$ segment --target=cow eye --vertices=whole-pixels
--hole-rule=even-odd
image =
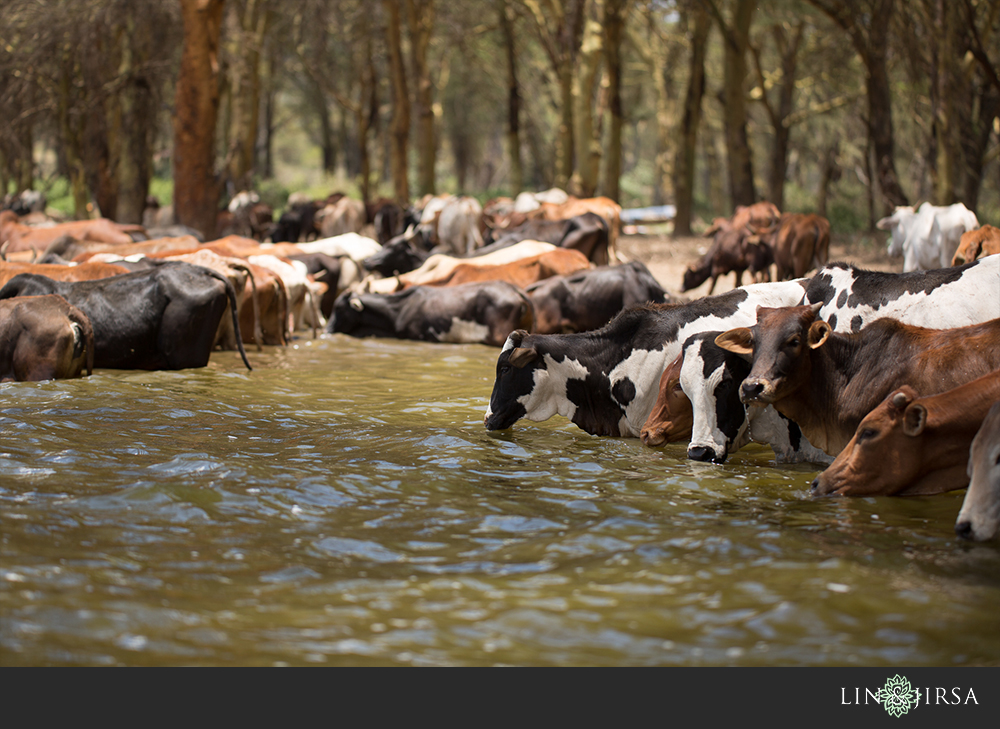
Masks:
[[[499,371],[501,375],[508,373],[511,369],[509,365],[505,364],[500,366]]]
[[[875,437],[876,431],[870,428],[864,428],[858,435],[858,442]]]
[[[796,336],[787,341],[788,346],[795,348],[799,346],[800,342],[800,337]]]

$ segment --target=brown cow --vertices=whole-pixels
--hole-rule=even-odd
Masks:
[[[855,334],[835,333],[827,322],[815,319],[821,303],[810,305],[757,309],[757,323],[754,327],[732,329],[719,335],[716,342],[720,347],[752,359],[751,371],[740,386],[740,398],[744,403],[773,404],[777,411],[797,424],[809,442],[834,457],[849,443],[862,419],[895,389],[907,383],[921,393],[932,394],[957,386],[1000,368],[1000,318],[974,325],[943,330],[911,326],[889,318],[877,319]]]
[[[804,277],[808,271],[826,265],[829,257],[830,233],[830,225],[828,219],[816,214],[784,213],[771,232],[760,236],[760,240],[770,245],[776,267],[776,280],[787,280]]]
[[[641,441],[647,446],[654,447],[691,438],[693,421],[693,408],[691,402],[681,387],[680,376],[683,359],[683,352],[665,369],[660,379],[657,401],[640,432]]]
[[[534,283],[559,275],[564,276],[590,268],[591,264],[583,253],[570,249],[557,248],[556,250],[545,252],[538,255],[504,264],[490,265],[479,265],[466,261],[455,266],[447,277],[438,280],[426,282],[426,286],[452,286],[467,283],[486,281],[505,281],[523,289]]]
[[[957,266],[991,255],[1000,253],[1000,229],[988,224],[985,224],[976,229],[966,231],[961,235],[959,245],[951,261],[951,266]]]
[[[1000,400],[992,405],[975,436],[970,447],[968,467],[969,486],[955,525],[956,534],[963,538],[981,541],[992,538],[1000,529]]]
[[[613,200],[607,197],[581,198],[571,198],[561,204],[543,202],[538,209],[527,214],[527,219],[563,220],[590,212],[600,215],[608,222],[608,251],[611,263],[624,262],[616,247],[621,228],[621,206]]]
[[[773,259],[769,248],[765,243],[752,241],[747,227],[734,227],[730,226],[719,229],[715,234],[715,239],[712,245],[699,261],[686,269],[682,282],[682,293],[698,287],[711,277],[711,282],[707,295],[712,295],[719,277],[731,272],[736,274],[735,287],[743,286],[742,276],[748,269],[752,276],[767,272]]]
[[[895,495],[900,496],[936,494],[969,486],[970,447],[989,409],[1000,397],[1000,370],[932,396],[920,397],[912,387],[904,386],[890,394],[882,403],[861,420],[853,437],[829,467],[812,482],[813,493],[820,495],[835,494],[849,496]]]
[[[121,224],[105,218],[60,223],[49,226],[29,226],[21,224],[17,215],[11,211],[0,211],[0,243],[7,243],[9,252],[36,250],[44,251],[50,243],[65,235],[78,239],[109,243],[126,244],[133,242],[132,233],[146,237],[146,231],[141,225]]]
[[[747,228],[752,234],[764,234],[773,228],[779,221],[781,213],[777,206],[768,201],[759,201],[748,206],[737,206],[730,220],[731,227],[736,229]]]
[[[80,310],[58,295],[23,296],[0,301],[0,381],[35,381],[81,377],[84,367],[88,375],[92,375],[94,359],[94,332],[90,321]]]
[[[100,262],[90,262],[72,266],[60,264],[32,264],[13,262],[0,262],[0,287],[15,276],[21,273],[37,273],[56,280],[73,281],[94,280],[129,272],[128,268],[110,263]]]

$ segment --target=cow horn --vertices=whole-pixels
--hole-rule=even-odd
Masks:
[[[364,306],[362,301],[356,297],[352,297],[349,299],[349,303],[352,308],[360,312],[364,310]]]
[[[3,243],[0,247],[0,260],[6,261],[6,253],[10,243],[9,239]]]
[[[908,403],[909,399],[904,392],[898,392],[893,395],[891,402],[894,407],[901,409],[905,407]]]

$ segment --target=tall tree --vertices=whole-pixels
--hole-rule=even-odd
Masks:
[[[511,0],[499,0],[498,6],[499,20],[505,54],[507,73],[507,126],[505,135],[507,143],[507,155],[510,163],[511,175],[511,189],[515,195],[523,190],[524,177],[520,149],[521,145],[520,134],[520,111],[521,97],[518,79],[515,26],[516,14]]]
[[[622,168],[622,128],[624,116],[622,102],[622,42],[626,18],[631,0],[605,0],[603,21],[605,65],[607,70],[608,84],[608,106],[610,115],[602,190],[604,195],[618,202],[620,195],[619,187]]]
[[[673,232],[675,236],[691,236],[695,180],[695,161],[702,116],[702,101],[705,90],[705,64],[708,36],[711,29],[711,19],[707,10],[702,4],[698,3],[692,6],[688,22],[690,30],[688,34],[690,51],[688,80],[680,126],[678,130],[674,169],[675,213]]]
[[[789,119],[793,109],[797,62],[805,25],[804,21],[799,20],[789,29],[782,23],[775,23],[770,28],[780,64],[780,73],[773,83],[777,88],[776,100],[771,99],[768,92],[772,84],[768,82],[762,62],[760,48],[750,45],[760,93],[759,97],[766,111],[774,132],[770,168],[768,176],[768,199],[780,209],[784,209],[784,188],[788,159],[791,127]]]
[[[599,134],[595,135],[595,121],[594,104],[595,82],[602,58],[603,36],[601,24],[596,20],[602,16],[603,0],[590,0],[572,85],[573,95],[573,137],[575,146],[573,172],[568,187],[569,192],[581,198],[593,197],[598,183],[602,150]]]
[[[229,64],[228,92],[231,108],[228,133],[229,147],[227,154],[227,176],[235,191],[251,189],[254,169],[255,151],[258,132],[261,90],[262,50],[273,15],[268,0],[233,0],[229,6],[231,18],[231,32],[227,37]]]
[[[900,184],[895,164],[895,146],[891,106],[892,94],[887,66],[888,40],[896,0],[808,0],[826,14],[848,35],[866,70],[866,90],[868,102],[868,129],[875,161],[875,174],[887,208],[908,204],[908,199]]]
[[[757,198],[754,186],[751,152],[747,130],[746,80],[748,71],[746,60],[752,16],[757,4],[755,0],[731,0],[731,21],[727,22],[714,0],[706,0],[708,8],[716,20],[724,41],[724,81],[721,97],[725,127],[727,162],[731,201],[733,206],[753,204]]]
[[[215,236],[220,187],[215,170],[215,134],[219,105],[219,48],[221,37],[224,0],[180,0],[184,33],[184,41],[175,97],[174,136],[174,211],[177,222],[200,230],[208,240]]]
[[[392,113],[389,146],[389,159],[395,199],[401,205],[408,205],[410,200],[408,176],[408,140],[410,128],[410,106],[406,72],[403,57],[399,0],[382,0],[387,15],[386,38],[389,61],[389,70],[392,92]]]
[[[414,87],[414,109],[416,125],[416,142],[418,158],[417,184],[420,195],[436,194],[435,166],[437,145],[435,137],[434,88],[431,76],[428,55],[435,18],[434,0],[406,0],[406,5],[410,44],[411,69]]]
[[[566,188],[573,173],[574,159],[574,118],[573,90],[574,72],[581,44],[587,0],[550,0],[543,5],[537,0],[521,0],[530,12],[539,39],[550,61],[557,80],[559,92],[558,99],[559,121],[555,142],[555,186]]]

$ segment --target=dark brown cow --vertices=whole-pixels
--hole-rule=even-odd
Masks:
[[[828,219],[816,214],[784,213],[771,233],[760,236],[760,240],[769,244],[773,252],[777,280],[786,280],[804,277],[808,271],[825,266],[829,258],[830,226]]]
[[[853,335],[833,332],[828,322],[815,319],[821,303],[781,308],[757,308],[757,325],[725,331],[715,342],[722,348],[752,358],[751,372],[742,383],[739,396],[744,403],[773,404],[777,411],[797,423],[809,442],[834,457],[849,443],[862,419],[895,389],[907,384],[924,394],[933,394],[957,386],[1000,368],[1000,318],[976,325],[940,330],[911,326],[889,318],[877,319]]]
[[[85,367],[88,375],[92,374],[94,363],[94,331],[88,318],[78,309],[56,294],[22,297],[0,301],[0,381],[34,381],[80,377]]]
[[[638,261],[632,261],[627,264],[589,268],[572,274],[549,277],[524,288],[535,306],[535,333],[544,334],[588,331],[604,326],[620,311],[631,306],[649,303],[667,303],[668,298],[663,288],[644,265]]]
[[[736,276],[735,284],[737,288],[743,285],[743,273],[749,269],[752,275],[767,272],[773,259],[769,247],[763,242],[752,242],[747,227],[730,227],[717,230],[713,244],[697,263],[688,267],[683,276],[682,289],[685,292],[696,288],[711,278],[711,282],[707,295],[712,295],[719,277],[733,271]]]
[[[898,496],[935,494],[968,487],[970,447],[989,409],[1000,397],[1000,371],[996,371],[959,386],[931,396],[920,397],[912,387],[905,386],[892,393],[861,420],[853,437],[829,467],[812,482],[812,491],[818,495],[835,494],[849,496],[893,495]]]

